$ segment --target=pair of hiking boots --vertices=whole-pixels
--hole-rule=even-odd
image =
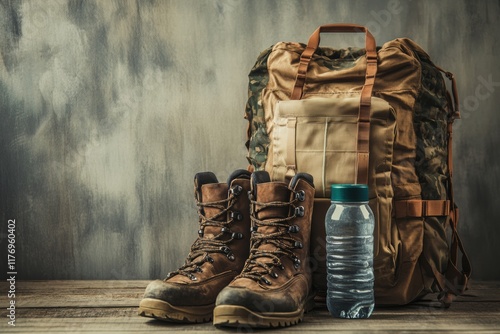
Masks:
[[[139,315],[175,322],[207,322],[212,319],[215,326],[277,327],[294,325],[301,321],[304,313],[314,306],[314,296],[311,285],[311,271],[308,260],[314,193],[313,179],[309,174],[299,173],[288,183],[271,181],[268,173],[264,171],[251,173],[245,170],[238,170],[228,177],[227,183],[220,183],[212,172],[198,173],[195,177],[194,184],[200,224],[198,235],[183,266],[168,274],[167,278],[151,282],[147,287],[139,308]]]

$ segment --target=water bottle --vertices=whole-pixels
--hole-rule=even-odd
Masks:
[[[331,206],[327,212],[325,221],[326,227],[327,271],[327,306],[329,311],[333,316],[343,318],[368,318],[372,313],[374,306],[374,295],[373,286],[374,282],[373,263],[373,241],[374,219],[373,213],[368,204],[368,185],[354,184],[333,184],[331,188]]]

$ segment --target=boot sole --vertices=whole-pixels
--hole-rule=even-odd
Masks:
[[[212,318],[214,308],[214,304],[203,306],[174,306],[167,302],[161,300],[150,298],[144,298],[140,303],[138,313],[141,316],[153,318],[164,321],[182,323],[196,323],[209,322]]]
[[[292,326],[302,322],[304,313],[311,311],[314,307],[314,296],[311,296],[307,299],[305,307],[293,312],[274,312],[260,313],[252,311],[242,306],[232,305],[220,305],[215,307],[213,314],[213,325],[219,327],[223,326],[232,327],[267,328]]]

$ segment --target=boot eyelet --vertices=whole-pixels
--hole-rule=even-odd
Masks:
[[[227,246],[221,246],[220,249],[223,253],[228,254],[232,253],[231,252],[231,249]]]
[[[269,285],[273,284],[267,279],[263,276],[261,276],[260,281],[261,281],[266,284]]]
[[[297,192],[296,191],[295,198],[298,200],[302,202],[305,200],[305,191],[303,190],[301,190]]]
[[[235,257],[233,253],[229,253],[228,255],[227,253],[227,257],[230,261],[234,261],[235,259]]]
[[[296,258],[294,258],[294,268],[297,269],[299,268],[301,263],[300,259]]]
[[[251,232],[253,233],[257,232],[258,227],[256,226],[252,226],[250,229]]]
[[[202,229],[198,230],[198,233],[199,237],[203,237],[204,235],[204,231],[205,230]]]
[[[285,270],[285,268],[283,264],[281,264],[281,265],[277,267],[281,270]]]
[[[272,272],[271,271],[270,276],[276,279],[277,277],[278,279],[278,274],[274,272]]]
[[[205,261],[213,264],[214,263],[214,259],[211,257],[207,255],[205,259]]]
[[[303,206],[300,206],[295,208],[295,212],[296,216],[301,217],[303,217],[305,213],[305,210]]]
[[[298,225],[291,225],[293,226],[289,226],[288,231],[290,233],[297,233],[301,230],[300,229]]]
[[[195,269],[195,272],[201,273],[204,271],[200,268],[202,267],[197,266]]]
[[[190,276],[189,274],[189,278],[193,281],[197,281],[197,277],[195,275],[191,274]]]
[[[226,227],[222,227],[221,230],[222,233],[231,233],[230,229]]]
[[[231,193],[235,196],[239,196],[241,193],[243,189],[241,186],[237,185],[235,186],[230,189],[230,193]]]
[[[234,239],[239,240],[243,239],[243,234],[238,232],[238,234],[236,231],[234,234],[233,232],[231,237]]]
[[[294,248],[297,249],[301,249],[303,248],[303,244],[299,241],[295,241],[294,244]]]
[[[243,220],[243,216],[239,211],[235,211],[230,213],[230,218],[234,219],[238,221],[239,221]]]

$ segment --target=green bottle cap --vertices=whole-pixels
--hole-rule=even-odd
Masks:
[[[368,186],[365,184],[331,184],[331,201],[348,202],[365,202],[369,200],[368,191]]]

